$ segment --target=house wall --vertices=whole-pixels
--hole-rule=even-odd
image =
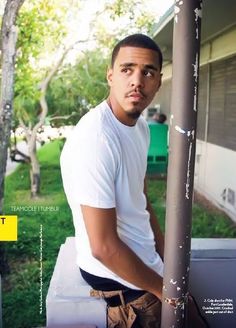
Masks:
[[[201,46],[198,110],[196,159],[195,170],[195,188],[210,200],[225,211],[236,222],[236,114],[236,26],[234,26]],[[163,83],[161,88],[152,105],[156,104],[160,104],[160,111],[166,113],[168,122],[170,117],[171,91],[172,63],[163,67]]]
[[[223,210],[236,222],[236,175],[235,171],[236,165],[236,152],[229,149],[224,148],[220,146],[199,140],[197,140],[194,183],[195,189],[216,205],[218,207]]]

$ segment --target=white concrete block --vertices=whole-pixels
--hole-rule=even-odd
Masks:
[[[106,328],[106,304],[104,300],[98,298],[90,297],[90,291],[91,287],[84,281],[76,264],[76,251],[74,243],[74,237],[67,237],[65,244],[61,245],[57,260],[51,280],[46,300],[47,316],[47,327],[58,326],[69,327],[68,325],[82,324],[87,325],[94,325],[98,328]]]
[[[236,239],[228,238],[192,238],[191,243],[191,258],[198,258],[198,259],[202,258],[206,259],[207,258],[225,258],[223,259],[232,258],[236,259]]]

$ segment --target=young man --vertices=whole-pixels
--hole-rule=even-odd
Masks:
[[[83,116],[66,142],[61,157],[61,166],[64,187],[73,216],[78,254],[77,263],[84,278],[93,288],[91,295],[99,295],[105,298],[108,305],[108,327],[160,327],[162,287],[164,241],[157,219],[147,197],[145,178],[147,163],[147,155],[149,144],[149,131],[147,123],[141,114],[146,107],[150,104],[161,85],[162,54],[159,48],[153,40],[143,34],[136,34],[127,37],[118,43],[115,47],[112,54],[111,67],[107,73],[107,80],[110,87],[110,92],[107,99]]]
[[[107,300],[108,306],[108,327],[130,327],[135,323],[135,327],[157,327],[160,319],[163,265],[163,237],[156,218],[146,195],[145,176],[147,163],[147,153],[149,145],[149,132],[147,123],[141,115],[144,109],[150,104],[161,85],[162,52],[153,40],[143,34],[136,34],[127,37],[118,43],[112,53],[111,67],[107,73],[107,80],[110,87],[110,93],[106,100],[83,116],[66,142],[61,157],[61,166],[64,187],[73,215],[78,253],[77,263],[85,280],[96,290],[102,291]]]

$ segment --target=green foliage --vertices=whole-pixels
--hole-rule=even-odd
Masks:
[[[123,38],[128,34],[137,33],[144,33],[150,35],[156,18],[150,8],[145,1],[141,0],[115,0],[111,2],[106,2],[105,7],[105,14],[98,18],[94,24],[95,28],[95,32],[94,35],[100,46],[107,49],[111,50],[118,41]],[[111,23],[108,30],[107,27],[109,20]]]
[[[41,162],[42,178],[43,184],[42,185],[41,198],[33,201],[29,196],[28,190],[29,184],[29,176],[27,165],[20,165],[15,172],[6,178],[6,185],[4,214],[6,213],[18,215],[18,238],[17,242],[9,242],[5,243],[6,249],[11,271],[10,274],[5,276],[3,280],[3,313],[4,327],[13,328],[30,328],[34,326],[45,325],[45,300],[49,284],[60,245],[65,242],[65,238],[74,234],[71,215],[63,190],[59,166],[59,159],[61,147],[61,141],[55,141],[42,147],[38,153]],[[42,228],[43,245],[42,255],[43,259],[43,311],[40,315],[40,232]]]
[[[62,24],[66,10],[65,5],[61,5],[58,0],[49,1],[45,0],[38,0],[28,1],[26,0],[20,11],[17,21],[19,32],[17,44],[16,71],[15,84],[15,96],[14,101],[15,115],[15,119],[17,122],[17,117],[21,117],[26,122],[36,123],[40,110],[38,101],[40,96],[39,85],[46,73],[48,63],[42,67],[40,63],[44,58],[54,51],[55,47],[59,44],[66,33],[65,27]]]
[[[107,60],[112,48],[117,41],[128,33],[140,32],[149,33],[154,22],[154,16],[144,1],[124,0],[105,1],[105,6],[102,12],[97,14],[94,20],[90,22],[91,32],[91,38],[96,40],[97,48],[81,55],[81,51],[75,64],[67,64],[60,68],[58,75],[51,84],[47,96],[49,107],[49,115],[61,116],[65,115],[70,116],[68,120],[53,121],[55,125],[75,123],[89,109],[105,98],[107,94],[107,87],[105,83]],[[58,51],[62,49],[61,45],[67,43],[65,38],[70,26],[67,21],[75,21],[77,12],[81,9],[80,3],[84,2],[70,0],[66,2],[55,0],[50,1],[44,0],[26,0],[22,7],[18,18],[19,34],[17,45],[15,95],[14,102],[15,116],[14,121],[17,126],[19,117],[27,124],[35,125],[41,112],[39,104],[40,90],[40,84],[54,63],[52,59]],[[109,21],[115,23],[115,27],[107,29]],[[80,36],[78,32],[78,41]]]
[[[133,32],[134,30],[145,33],[150,33],[151,29],[151,26],[153,26],[155,19],[155,17],[145,2],[141,0],[116,0],[111,3],[106,4],[105,8],[108,14],[113,21],[119,20],[121,17],[123,21],[125,20],[129,21],[129,31]],[[127,33],[127,26],[126,31]]]
[[[106,58],[101,50],[97,49],[96,50],[84,53],[83,57],[77,60],[74,66],[68,65],[63,68],[52,81],[48,90],[47,97],[49,108],[49,115],[55,116],[56,114],[65,115],[75,114],[66,121],[67,124],[76,123],[81,116],[94,106],[95,106],[100,102],[105,99],[108,93],[108,89],[106,81],[106,72],[108,64],[108,59]],[[58,124],[64,123],[61,121],[52,121]]]

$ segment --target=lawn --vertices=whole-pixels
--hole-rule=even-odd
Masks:
[[[59,160],[61,145],[58,140],[42,147],[38,153],[41,166],[41,197],[37,200],[32,201],[30,194],[29,165],[20,165],[15,172],[6,178],[5,203],[4,213],[18,215],[18,242],[4,242],[10,267],[10,274],[6,274],[3,279],[3,320],[5,328],[31,328],[45,325],[45,300],[48,287],[60,245],[65,242],[66,236],[73,236],[73,228],[71,214],[64,195],[59,166]],[[193,237],[236,237],[236,229],[227,217],[218,211],[207,210],[198,204],[193,205]],[[164,230],[166,184],[165,180],[148,180],[149,197]],[[42,264],[42,285],[40,281],[40,268]],[[42,256],[42,263],[39,260]]]
[[[213,206],[205,206],[204,202],[198,201],[193,203],[192,212],[192,238],[236,238],[236,225],[224,213]],[[166,180],[159,180],[148,180],[148,190],[149,198],[156,213],[159,219],[162,230],[164,231],[165,227],[166,193]],[[198,199],[200,197],[195,197]]]
[[[46,145],[39,150],[38,154],[41,165],[41,195],[40,199],[33,201],[30,197],[30,191],[29,169],[28,165],[20,165],[14,173],[7,177],[6,182],[4,213],[18,215],[18,242],[5,242],[10,269],[10,274],[5,276],[3,282],[3,322],[5,328],[20,328],[37,327],[41,325],[45,325],[45,300],[49,283],[55,263],[56,257],[60,246],[65,240],[67,236],[73,235],[73,228],[70,209],[68,207],[62,186],[59,164],[60,146],[60,142],[57,141]],[[42,256],[42,282],[43,280],[42,296],[40,289],[40,256]],[[42,239],[42,251],[40,244]]]

